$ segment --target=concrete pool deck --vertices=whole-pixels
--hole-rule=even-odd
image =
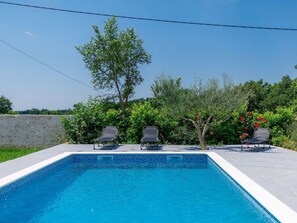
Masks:
[[[275,147],[258,152],[251,150],[247,150],[241,151],[239,145],[214,147],[209,151],[216,153],[254,181],[296,212],[297,212],[297,152],[281,148]],[[30,166],[36,163],[43,161],[65,152],[94,152],[93,145],[80,145],[63,144],[53,147],[12,160],[0,164],[0,179]],[[185,146],[167,145],[161,147],[161,150],[142,150],[146,152],[150,151],[183,152],[199,151],[197,146]],[[140,152],[140,145],[121,145],[113,150],[109,148],[101,150],[95,150],[99,153],[110,152]]]

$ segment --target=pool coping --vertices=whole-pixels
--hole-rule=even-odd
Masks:
[[[189,151],[173,152],[155,151],[145,152],[133,151],[119,152],[97,151],[92,152],[64,152],[60,154],[16,172],[9,175],[0,179],[0,188],[13,182],[32,173],[49,165],[55,162],[71,155],[78,154],[205,154],[209,156],[214,162],[232,178],[245,190],[253,197],[266,209],[278,220],[285,223],[291,223],[296,222],[297,217],[297,213],[281,201],[258,184],[227,161],[215,152],[206,151],[195,151],[187,152]]]

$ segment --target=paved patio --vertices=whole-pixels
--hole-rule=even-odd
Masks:
[[[297,152],[292,151],[281,148],[275,147],[258,152],[254,150],[247,150],[241,151],[239,145],[234,145],[232,146],[227,146],[211,148],[211,151],[218,154],[269,192],[295,211],[297,212]],[[30,166],[35,163],[40,162],[64,152],[87,152],[94,151],[92,145],[78,145],[62,144],[20,158],[2,163],[0,163],[0,179],[22,169]],[[112,152],[140,151],[139,145],[120,145],[119,147],[111,150],[108,147],[103,150],[97,150],[98,152],[103,153],[107,151]],[[189,146],[183,146],[168,145],[161,147],[161,151],[197,151],[199,147]]]

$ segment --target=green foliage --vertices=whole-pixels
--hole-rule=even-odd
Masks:
[[[127,131],[127,137],[130,143],[139,143],[141,138],[142,134],[143,127],[148,126],[159,126],[158,123],[159,115],[159,111],[151,106],[150,102],[143,102],[145,103],[134,104],[132,107],[131,113],[129,119],[129,123],[130,123],[129,127]]]
[[[25,110],[23,111],[19,111],[15,113],[18,114],[25,114],[42,115],[70,115],[72,114],[72,110],[71,109],[59,110],[55,110],[41,109],[41,110],[36,108],[32,108],[32,109]]]
[[[271,85],[266,82],[264,83],[262,79],[258,81],[249,81],[245,83],[242,85],[240,84],[245,92],[249,93],[248,100],[247,110],[249,111],[253,111],[258,110],[258,111],[262,112],[264,108],[263,107],[262,103],[263,103],[269,91],[270,91]]]
[[[296,142],[297,142],[297,122],[295,119],[291,124],[288,129],[290,139]]]
[[[11,110],[12,112],[12,102],[7,98],[3,96],[1,96],[0,99],[0,114],[6,114],[10,112]]]
[[[62,124],[65,130],[66,136],[72,143],[92,143],[94,139],[98,137],[102,129],[106,124],[108,119],[108,121],[113,120],[114,113],[112,111],[108,114],[113,117],[106,117],[104,110],[104,107],[102,103],[96,99],[89,99],[87,104],[80,103],[75,105],[73,112],[73,120],[65,117],[62,118]],[[107,125],[111,125],[114,123],[108,123]]]
[[[212,144],[237,144],[241,141],[240,140],[239,136],[243,133],[244,128],[239,122],[240,112],[233,112],[229,118],[223,122],[217,123],[209,130],[211,134],[207,135],[206,140],[210,142]]]
[[[180,120],[180,121],[177,126],[176,126],[169,131],[168,132],[167,143],[171,144],[180,145],[198,145],[199,143],[199,139],[197,136],[196,130],[194,126],[190,123],[186,121]]]
[[[240,87],[236,87],[225,75],[222,84],[216,79],[210,79],[207,83],[203,83],[202,81],[190,88],[181,88],[181,79],[173,79],[170,77],[162,76],[151,86],[155,96],[164,107],[168,109],[172,116],[181,118],[190,122],[195,127],[202,149],[206,149],[205,138],[207,131],[214,125],[223,122],[229,118],[229,114],[241,108],[246,102],[247,95]]]
[[[293,150],[297,150],[297,142],[289,139],[285,139],[282,144],[282,147]]]
[[[288,140],[288,137],[284,135],[280,134],[278,136],[274,136],[271,140],[271,143],[276,146],[284,146],[285,142],[289,141]]]
[[[288,130],[291,124],[294,120],[295,118],[295,114],[292,108],[284,108],[278,107],[275,112],[273,112],[269,111],[262,114],[262,117],[268,120],[269,120],[269,128],[271,129],[271,133],[272,143],[275,145],[282,145],[278,143],[281,142],[285,140],[286,139],[282,136],[286,136],[289,134]]]
[[[262,113],[266,111],[275,111],[279,107],[290,107],[294,106],[297,112],[297,104],[296,100],[297,96],[297,79],[291,79],[288,75],[284,75],[279,83],[272,84],[264,83],[263,80],[255,81],[250,81],[243,84],[243,88],[246,92],[250,92],[250,95],[248,99],[248,111],[254,111],[256,110]]]
[[[285,148],[296,150],[297,150],[297,122],[295,119],[289,127],[288,130],[288,137],[284,140],[283,141],[281,146]]]
[[[182,88],[181,83],[181,78],[174,79],[169,76],[167,76],[163,74],[159,76],[151,87],[152,92],[153,90],[154,97],[158,100],[156,100],[160,107],[164,106],[164,111],[171,113],[173,116],[177,116],[181,113],[184,113],[184,111],[179,109],[184,109],[182,105],[184,101],[185,103],[184,97],[188,96],[186,90]],[[177,104],[181,106],[176,107]]]
[[[95,32],[95,36],[91,38],[90,42],[84,45],[76,47],[83,57],[86,67],[90,70],[95,88],[111,90],[115,90],[117,97],[122,107],[124,107],[128,101],[130,97],[132,97],[134,93],[134,88],[142,82],[143,78],[140,74],[139,65],[151,63],[151,56],[143,49],[143,40],[138,38],[133,28],[129,28],[126,30],[120,32],[115,16],[106,22],[104,29],[104,33],[101,33],[98,27],[94,25],[93,28]]]
[[[119,127],[120,138],[122,143],[139,143],[142,136],[143,126],[154,125],[159,128],[161,143],[172,144],[197,144],[198,142],[193,125],[180,119],[174,118],[170,116],[159,108],[154,105],[155,104],[154,100],[140,100],[129,104],[132,106],[122,110],[113,108],[118,106],[95,99],[90,99],[87,104],[80,103],[75,105],[73,112],[73,119],[69,119],[69,117],[62,117],[62,123],[66,133],[66,139],[72,143],[92,143],[94,139],[99,136],[104,126],[110,125],[114,125]]]
[[[281,78],[283,79],[280,82],[273,85],[265,98],[262,103],[264,112],[265,111],[273,111],[278,107],[287,107],[291,106],[294,99],[296,99],[297,95],[297,80],[293,80],[287,75]]]
[[[199,82],[198,85],[187,88],[182,87],[180,78],[174,79],[163,75],[155,81],[152,89],[156,98],[134,100],[127,103],[125,108],[122,108],[119,103],[116,103],[94,99],[90,99],[86,104],[80,103],[74,106],[73,112],[74,116],[73,120],[63,118],[63,124],[69,140],[74,143],[92,143],[95,138],[99,136],[104,126],[110,125],[114,125],[119,127],[122,143],[139,143],[142,133],[143,127],[149,125],[159,126],[161,142],[165,144],[197,144],[202,141],[206,144],[236,144],[240,143],[240,137],[243,133],[247,133],[251,136],[256,125],[260,127],[268,127],[271,131],[271,141],[273,145],[280,146],[293,149],[297,148],[297,125],[295,121],[295,117],[297,105],[297,100],[292,98],[290,102],[291,106],[280,107],[275,105],[272,110],[266,111],[260,111],[264,101],[255,102],[254,106],[259,106],[259,110],[248,112],[248,105],[245,101],[247,94],[247,90],[242,90],[241,86],[235,86],[227,79],[222,85],[216,80],[211,80],[206,83]],[[262,88],[273,89],[261,81],[250,83],[259,87],[258,91],[260,92]],[[256,97],[255,101],[265,96],[262,91],[262,96]],[[295,80],[293,80],[293,86],[295,86]],[[246,87],[249,85],[242,85]]]
[[[217,144],[221,143],[226,144],[236,144],[240,143],[240,136],[243,136],[243,134],[247,133],[248,137],[252,136],[256,124],[259,124],[259,127],[266,127],[270,129],[271,133],[271,141],[273,145],[280,146],[284,146],[283,144],[292,140],[290,136],[295,131],[291,129],[296,129],[296,143],[297,141],[297,128],[293,127],[290,127],[295,117],[294,109],[290,108],[278,108],[273,112],[258,113],[260,112],[248,112],[244,111],[238,112],[233,112],[231,116],[227,120],[223,122],[213,126],[211,129],[212,134],[206,136],[206,140],[210,143]]]

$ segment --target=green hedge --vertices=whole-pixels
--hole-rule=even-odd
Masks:
[[[163,144],[199,144],[195,129],[190,123],[176,118],[170,117],[164,109],[159,107],[153,100],[139,101],[130,104],[126,109],[122,110],[118,108],[117,104],[108,103],[95,99],[91,99],[86,103],[80,103],[75,106],[73,110],[74,120],[63,118],[62,121],[66,134],[68,140],[72,143],[92,143],[94,139],[99,136],[104,126],[111,125],[118,126],[122,143],[139,143],[142,135],[142,130],[144,126],[153,125],[158,126],[160,133],[160,139]],[[295,118],[295,114],[293,108],[277,108],[275,112],[267,112],[263,113],[253,112],[249,113],[246,111],[234,112],[225,122],[217,124],[210,129],[206,137],[207,144],[236,144],[240,143],[240,136],[245,133],[252,135],[255,125],[259,124],[263,127],[267,127],[271,129],[271,140],[274,145],[281,146],[289,145],[290,146],[297,144],[297,124],[291,128]],[[290,135],[294,135],[293,139]]]

